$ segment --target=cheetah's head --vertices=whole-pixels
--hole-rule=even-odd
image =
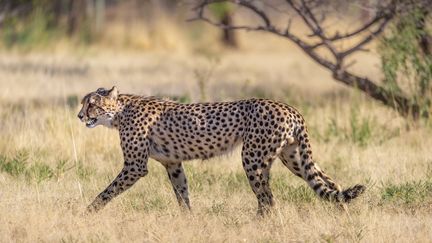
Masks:
[[[118,90],[115,86],[109,90],[102,88],[97,89],[97,91],[89,93],[83,98],[81,103],[82,107],[78,114],[78,118],[85,123],[87,127],[92,128],[98,125],[103,125],[108,127],[112,127],[112,122],[117,111],[117,104]]]

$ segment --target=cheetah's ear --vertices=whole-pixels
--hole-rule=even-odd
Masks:
[[[115,86],[113,86],[111,90],[109,90],[108,96],[113,99],[117,99],[119,93],[117,87]]]

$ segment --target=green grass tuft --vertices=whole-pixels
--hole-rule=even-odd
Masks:
[[[428,202],[432,201],[432,181],[415,181],[413,182],[408,182],[398,185],[390,184],[384,187],[382,192],[381,197],[383,201],[391,202],[399,204],[410,204],[417,203]]]
[[[44,181],[47,180],[51,179],[54,175],[54,173],[52,169],[47,164],[41,163],[38,163],[34,164],[27,169],[25,173],[27,178],[30,180],[34,181],[39,184]]]
[[[285,202],[298,204],[299,203],[311,203],[315,201],[317,197],[311,189],[307,185],[295,186],[291,186],[286,176],[280,175],[281,176],[275,175],[271,180],[271,187],[275,194],[277,199]]]
[[[87,166],[84,166],[82,162],[80,160],[77,164],[76,169],[76,174],[80,180],[88,181],[92,176],[96,174],[96,173],[95,169]]]
[[[9,158],[3,155],[0,156],[0,170],[14,177],[17,177],[25,173],[27,165],[28,156],[28,152],[24,151],[18,151],[14,157],[13,158]]]

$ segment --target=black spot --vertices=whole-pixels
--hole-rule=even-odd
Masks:
[[[309,175],[308,174],[307,180],[309,180],[309,181],[314,179],[314,178],[318,175],[314,173]]]
[[[325,192],[324,191],[320,191],[319,196],[322,197],[324,196]]]

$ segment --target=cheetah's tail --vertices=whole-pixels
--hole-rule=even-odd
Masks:
[[[354,186],[343,190],[334,190],[328,193],[321,194],[323,198],[327,199],[331,201],[348,203],[363,193],[366,189],[367,188],[363,185],[358,184]]]
[[[363,185],[358,184],[343,190],[341,189],[340,185],[336,184],[328,175],[326,175],[315,163],[311,162],[309,164],[311,169],[309,171],[313,173],[312,176],[308,176],[307,179],[313,179],[311,180],[307,180],[309,184],[316,193],[322,198],[331,201],[348,203],[363,193],[367,188]]]
[[[366,189],[367,188],[363,185],[358,184],[354,186],[346,189],[342,191],[340,191],[335,199],[337,201],[345,202],[348,203],[353,199],[354,199],[364,192]]]
[[[343,190],[341,189],[340,185],[337,184],[320,169],[314,162],[308,164],[311,165],[311,171],[316,177],[310,176],[306,179],[314,179],[308,181],[309,184],[316,193],[322,198],[331,201],[348,203],[352,200],[356,198],[363,193],[367,188],[363,185],[358,184]]]
[[[363,185],[359,185],[359,184],[344,190],[327,175],[325,173],[313,160],[311,151],[306,127],[302,126],[298,131],[297,136],[300,159],[299,163],[296,164],[301,166],[301,172],[300,176],[307,181],[311,188],[321,197],[328,200],[338,202],[344,202],[348,203],[353,199],[357,197],[365,191],[366,187]]]

